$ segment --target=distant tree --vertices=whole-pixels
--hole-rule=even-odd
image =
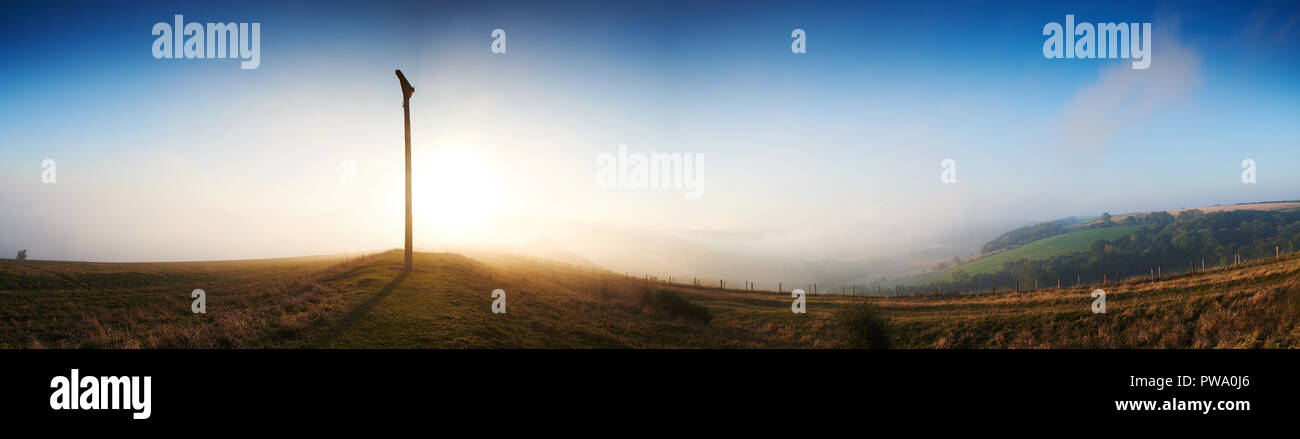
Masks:
[[[950,278],[953,283],[958,284],[963,284],[968,282],[971,278],[971,276],[963,270],[959,269],[950,273]]]
[[[24,249],[17,252],[16,260],[25,260],[27,257],[26,253],[27,251],[28,250]]]
[[[1110,214],[1108,212],[1104,212],[1101,217],[1101,221],[1104,223],[1108,223],[1112,222],[1112,218]]]

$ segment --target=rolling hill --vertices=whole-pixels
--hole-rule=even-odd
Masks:
[[[417,253],[415,272],[401,274],[401,252],[394,251],[358,258],[323,257],[248,261],[152,264],[115,264],[0,260],[0,346],[11,348],[224,348],[562,348],[655,348],[678,347],[770,348],[831,348],[848,346],[842,310],[854,306],[872,306],[884,317],[891,346],[932,348],[1041,347],[1300,347],[1300,257],[1294,254],[1193,274],[1061,289],[957,295],[886,297],[816,296],[808,298],[807,315],[791,314],[789,292],[729,290],[672,285],[544,260],[504,255],[474,259],[451,253]],[[708,323],[664,316],[637,299],[647,291],[671,290],[694,306],[705,306],[713,317]],[[207,292],[207,314],[190,312],[190,290],[203,286]],[[1093,314],[1088,292],[1097,287],[1107,291],[1107,314]],[[500,288],[507,292],[507,313],[492,314],[490,291]]]
[[[969,274],[991,273],[1003,268],[1003,263],[1022,259],[1041,260],[1073,251],[1087,250],[1091,244],[1098,240],[1108,240],[1127,235],[1138,229],[1138,226],[1115,226],[1104,228],[1079,230],[1034,241],[1012,249],[989,254],[966,261],[959,265],[904,278],[904,284],[924,284],[940,280],[946,280],[951,273],[957,270],[962,270]]]

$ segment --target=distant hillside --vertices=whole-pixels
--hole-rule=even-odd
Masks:
[[[1157,212],[1164,212],[1175,216],[1186,211],[1196,210],[1207,214],[1211,213],[1241,210],[1268,211],[1284,211],[1300,209],[1300,201],[1275,201],[1271,202],[1243,203],[1225,205],[1218,205],[1201,207],[1172,209],[1160,211],[1144,212],[1134,212],[1117,214],[1112,216],[1111,221],[1118,223],[1122,223],[1130,217],[1138,217]],[[1094,218],[1087,221],[1080,222],[1080,226],[1095,224],[1101,218]]]
[[[1138,226],[1153,223],[1171,222],[1175,216],[1185,213],[1196,214],[1210,214],[1240,211],[1267,212],[1300,212],[1300,201],[1271,201],[1269,202],[1243,203],[1195,208],[1182,208],[1163,211],[1135,212],[1112,215],[1108,213],[1092,218],[1078,219],[1074,217],[1035,224],[1006,232],[982,246],[980,255],[965,260],[958,264],[951,262],[940,263],[934,270],[900,279],[896,283],[903,285],[921,285],[951,280],[954,272],[960,271],[967,275],[991,274],[1004,269],[1006,263],[1020,260],[1039,261],[1066,254],[1073,251],[1083,251],[1098,240],[1108,240],[1127,235],[1137,230]]]
[[[1079,230],[1038,240],[1022,246],[976,259],[956,267],[949,268],[948,271],[958,268],[970,274],[989,273],[1001,270],[1005,262],[1011,262],[1024,258],[1032,260],[1042,260],[1073,251],[1085,251],[1095,242],[1099,240],[1108,240],[1127,235],[1137,230],[1140,226],[1115,226],[1113,227]]]
[[[939,281],[949,281],[954,272],[961,271],[969,275],[994,273],[1004,268],[1004,264],[1022,259],[1035,260],[1043,260],[1075,251],[1086,251],[1094,241],[1112,239],[1132,233],[1139,226],[1115,226],[1080,230],[1052,236],[1034,241],[1009,250],[999,251],[968,260],[959,265],[949,265],[944,268],[902,279],[900,283],[904,285],[914,285],[927,284]]]

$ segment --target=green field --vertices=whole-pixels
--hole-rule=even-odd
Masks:
[[[908,278],[908,284],[922,284],[940,280],[946,280],[952,272],[959,269],[971,274],[992,273],[1002,269],[1005,262],[1012,262],[1024,258],[1032,260],[1041,260],[1073,251],[1087,250],[1096,240],[1110,240],[1133,233],[1142,226],[1115,226],[1106,228],[1082,230],[1037,240],[1016,248],[987,256],[953,267]]]

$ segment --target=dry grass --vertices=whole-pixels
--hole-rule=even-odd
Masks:
[[[39,348],[171,348],[246,347],[265,345],[277,339],[293,338],[325,316],[339,311],[343,305],[341,295],[321,283],[373,262],[377,255],[347,259],[340,257],[310,257],[251,261],[115,264],[0,260],[0,346]],[[206,291],[207,314],[192,314],[190,293],[196,288]]]
[[[1258,261],[1235,268],[1227,268],[1157,280],[1136,280],[1070,289],[1049,289],[1033,292],[988,294],[964,296],[899,298],[880,299],[880,303],[895,320],[895,332],[903,338],[903,345],[912,347],[1057,348],[1285,348],[1300,346],[1300,259],[1293,255],[1279,260]],[[1092,314],[1090,306],[1094,299],[1088,293],[1095,287],[1107,291],[1107,313]]]
[[[415,273],[400,277],[401,253],[396,251],[352,259],[329,257],[177,264],[103,264],[26,261],[0,261],[0,346],[26,348],[429,347],[620,348],[713,347],[742,348],[833,348],[846,346],[847,338],[839,310],[863,301],[875,305],[888,323],[889,346],[908,348],[1286,348],[1300,346],[1300,259],[1294,255],[1196,274],[1107,284],[1107,314],[1092,314],[1091,286],[1023,292],[871,298],[825,295],[808,297],[807,314],[791,314],[789,293],[695,288],[517,256],[476,254],[473,259],[455,254],[417,253]],[[692,304],[707,307],[713,317],[708,323],[677,318],[644,307],[639,300],[647,291],[672,289]],[[198,287],[207,290],[208,314],[192,315],[189,292]],[[499,288],[508,291],[508,313],[492,315],[490,291]]]

